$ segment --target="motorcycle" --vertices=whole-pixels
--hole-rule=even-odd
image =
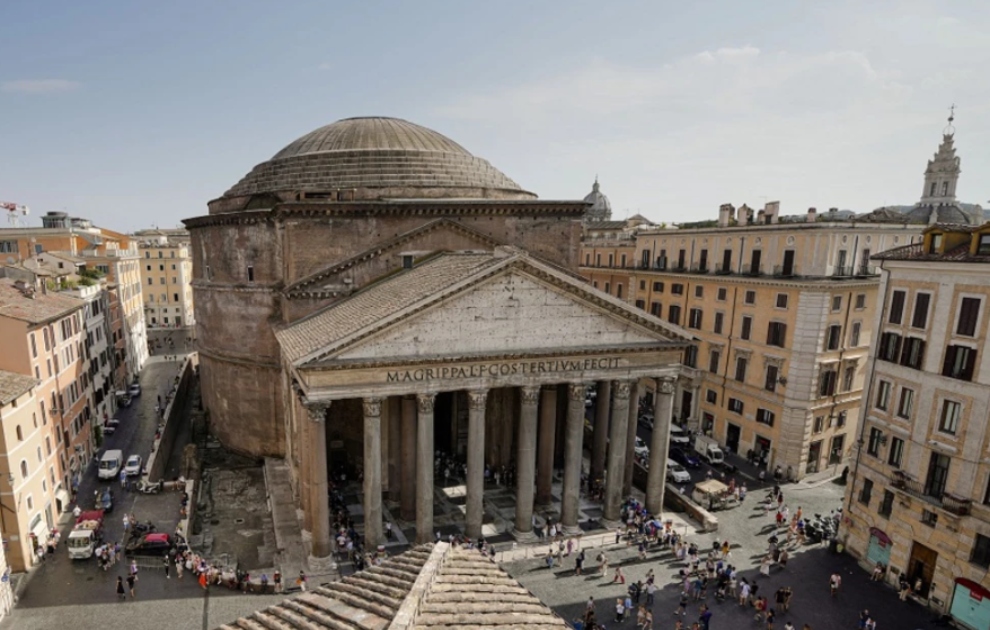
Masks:
[[[163,481],[160,480],[157,482],[152,483],[146,480],[142,480],[137,484],[136,489],[140,492],[146,494],[156,494],[162,491],[163,487]]]

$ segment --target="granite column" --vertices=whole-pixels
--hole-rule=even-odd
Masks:
[[[556,386],[542,388],[540,397],[539,422],[538,456],[536,494],[536,504],[542,506],[549,506],[552,501],[552,490],[556,428],[556,409],[557,393]]]
[[[365,398],[363,402],[364,422],[364,446],[363,501],[364,505],[365,547],[370,550],[376,548],[382,541],[382,489],[381,398]]]
[[[608,522],[610,526],[615,526],[619,521],[622,499],[622,486],[625,467],[627,425],[630,388],[630,381],[616,381],[613,387],[613,398],[611,412],[611,420],[606,478],[605,499],[603,514],[603,519]]]
[[[475,540],[481,537],[482,531],[484,509],[483,504],[484,485],[485,451],[485,415],[488,390],[475,390],[468,392],[469,415],[468,424],[467,474],[466,495],[466,524],[465,533],[467,537]]]
[[[435,394],[417,394],[418,416],[417,420],[416,495],[416,543],[421,544],[433,541],[434,479],[434,404]]]
[[[582,383],[568,384],[567,416],[564,437],[565,451],[561,514],[561,523],[567,534],[579,533],[578,521],[583,450],[583,430],[585,405],[584,405],[586,386]]]
[[[671,421],[673,407],[674,379],[670,377],[663,377],[658,379],[654,401],[654,426],[651,445],[645,506],[648,511],[658,517],[662,512]]]
[[[533,534],[534,478],[536,449],[538,401],[540,388],[536,387],[522,387],[520,391],[520,412],[517,459],[517,494],[514,535],[518,539],[530,539]]]

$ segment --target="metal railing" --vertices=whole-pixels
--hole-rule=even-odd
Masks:
[[[797,275],[794,270],[793,266],[786,268],[782,265],[778,265],[773,267],[772,275],[775,277],[782,278],[793,277]]]
[[[762,268],[758,265],[755,266],[751,265],[743,265],[742,275],[753,277],[763,276]]]
[[[857,269],[856,275],[861,276],[879,276],[879,270],[877,267],[868,265],[860,265]]]
[[[721,265],[716,265],[715,270],[715,275],[731,275],[733,272],[731,264],[728,266],[719,264]]]
[[[956,496],[940,489],[930,488],[918,481],[907,477],[902,471],[896,471],[891,478],[891,486],[909,495],[941,508],[946,511],[961,516],[969,514],[972,506],[972,500]]]
[[[832,277],[848,277],[853,276],[853,268],[849,266],[837,266],[833,268]]]

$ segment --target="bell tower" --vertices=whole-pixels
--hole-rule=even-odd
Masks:
[[[943,140],[933,158],[929,160],[925,173],[925,181],[920,204],[935,206],[952,205],[956,203],[956,187],[960,173],[960,159],[956,154],[954,146],[954,104],[950,109],[948,124],[943,131]]]

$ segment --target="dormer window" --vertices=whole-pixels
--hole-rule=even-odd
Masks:
[[[939,233],[931,235],[930,245],[928,253],[933,254],[939,253],[941,248],[943,235]]]
[[[977,255],[990,255],[990,233],[979,234],[979,240],[977,250]]]

